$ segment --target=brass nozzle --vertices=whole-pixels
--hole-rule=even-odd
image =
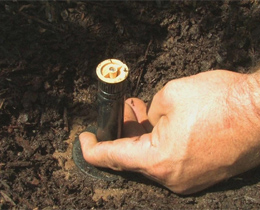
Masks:
[[[106,83],[112,84],[119,83],[125,80],[128,76],[129,71],[128,67],[124,63],[119,60],[115,59],[107,59],[99,64],[97,67],[96,71],[98,78],[102,81]]]

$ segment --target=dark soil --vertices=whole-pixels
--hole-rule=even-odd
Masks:
[[[72,1],[62,2],[34,1],[22,2],[8,1],[0,2],[0,170],[0,209],[173,209],[260,209],[260,167],[242,175],[232,178],[198,194],[186,197],[181,197],[143,178],[134,177],[111,182],[97,180],[84,176],[74,165],[71,155],[72,144],[76,135],[83,131],[90,122],[96,120],[96,98],[97,84],[95,69],[99,62],[109,58],[116,58],[125,62],[131,70],[128,96],[136,96],[147,101],[169,80],[195,74],[200,72],[219,68],[242,72],[249,72],[251,68],[256,65],[259,58],[260,30],[260,5],[258,1],[188,1],[172,3],[166,1],[134,2],[126,0],[121,2],[99,1],[87,2],[76,2]]]

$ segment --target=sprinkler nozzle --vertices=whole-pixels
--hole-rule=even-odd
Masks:
[[[99,79],[105,83],[112,84],[120,83],[124,81],[128,76],[128,68],[125,64],[120,61],[116,59],[108,59],[102,62],[97,66],[96,73]]]

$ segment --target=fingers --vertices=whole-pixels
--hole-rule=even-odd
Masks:
[[[144,127],[139,123],[136,117],[136,115],[132,108],[131,107],[128,103],[125,103],[125,111],[124,118],[123,135],[124,137],[128,137],[139,136],[145,133],[146,133],[146,131]]]
[[[148,119],[147,112],[147,107],[145,103],[141,100],[137,98],[130,98],[126,100],[126,106],[130,107],[132,111],[135,115],[136,121],[142,125],[146,133],[147,132],[151,132],[152,130],[152,126],[149,121]]]
[[[146,106],[144,102],[139,99],[135,98],[131,98],[126,101],[125,106],[124,125],[124,129],[123,135],[129,138],[122,138],[117,140],[111,141],[98,142],[95,135],[91,133],[87,132],[80,134],[79,138],[80,140],[84,158],[89,163],[99,167],[108,167],[115,170],[129,170],[138,172],[142,172],[145,167],[145,159],[147,159],[147,155],[151,146],[151,142],[150,138],[151,134],[144,134],[152,130],[152,126],[148,121]]]
[[[106,167],[110,168],[114,170],[126,170],[138,172],[142,172],[145,167],[146,161],[146,157],[149,151],[150,146],[151,146],[149,138],[150,138],[150,134],[145,134],[140,137],[136,137],[119,139],[114,141],[110,141],[98,142],[95,135],[88,132],[83,132],[79,137],[84,158],[87,162],[93,165],[100,167]]]

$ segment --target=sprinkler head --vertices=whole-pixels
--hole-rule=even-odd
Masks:
[[[128,76],[128,68],[125,64],[120,61],[116,59],[109,59],[102,62],[97,66],[96,73],[100,81],[103,81],[104,83],[111,84],[117,84],[122,82],[125,81]]]
[[[127,66],[119,60],[115,59],[109,59],[102,62],[97,66],[96,71],[98,78],[98,110],[97,127],[88,127],[86,131],[93,133],[97,136],[98,141],[114,140],[121,137],[123,124],[125,93],[127,85],[127,79],[129,70]],[[82,172],[93,177],[102,179],[110,181],[115,180],[120,178],[119,173],[121,172],[116,172],[109,169],[101,169],[93,166],[89,164],[84,160],[80,144],[78,137],[74,142],[73,149],[73,159],[75,163]]]

